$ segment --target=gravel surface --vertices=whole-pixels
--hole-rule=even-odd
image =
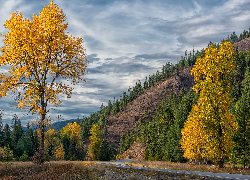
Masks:
[[[107,179],[114,180],[118,179],[125,180],[135,179],[142,180],[146,179],[144,180],[151,179],[149,180],[174,179],[215,179],[231,179],[246,180],[250,180],[250,175],[235,174],[223,173],[219,173],[205,172],[195,171],[177,170],[163,169],[159,168],[155,168],[136,166],[130,166],[123,163],[128,162],[134,161],[136,160],[126,159],[121,159],[123,160],[118,160],[114,162],[98,162],[95,164],[99,164],[107,167],[105,174],[102,178],[103,179]]]
[[[176,174],[168,173],[158,172],[151,170],[148,171],[144,170],[136,170],[132,168],[126,168],[126,170],[125,171],[123,167],[121,171],[121,169],[115,169],[115,167],[112,168],[114,169],[107,169],[102,177],[100,177],[100,179],[111,180],[167,180],[165,179],[174,180],[185,180],[191,179],[196,180],[213,179],[215,178],[206,178],[198,176],[190,176],[183,174]]]

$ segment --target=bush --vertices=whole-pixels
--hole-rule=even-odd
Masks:
[[[23,155],[19,158],[19,161],[25,162],[30,160],[29,159],[28,155],[26,151],[24,151]]]
[[[7,148],[5,145],[2,149],[2,147],[0,147],[0,161],[9,161],[13,160],[13,151],[11,151],[9,146],[9,144]]]
[[[50,156],[48,152],[46,152],[44,158],[45,161],[50,161]]]

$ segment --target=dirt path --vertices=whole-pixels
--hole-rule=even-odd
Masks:
[[[173,175],[176,179],[178,177],[182,177],[185,179],[190,179],[188,178],[195,179],[220,179],[233,179],[246,180],[250,180],[250,175],[235,174],[223,173],[204,172],[198,171],[177,170],[165,169],[161,168],[157,168],[138,166],[131,166],[124,163],[126,163],[135,161],[137,160],[126,159],[122,159],[112,162],[96,162],[96,164],[101,164],[101,165],[119,168],[127,169],[142,170],[159,172],[166,173],[169,175]],[[160,177],[158,178],[154,178],[157,179],[161,179]],[[152,176],[150,179],[154,179]]]

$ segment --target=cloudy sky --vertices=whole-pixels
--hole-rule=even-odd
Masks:
[[[50,110],[49,114],[52,120],[56,121],[59,113],[61,116],[61,120],[65,120],[89,115],[99,110],[101,104],[107,105],[109,98],[113,103],[114,96],[119,99],[123,91],[127,92],[128,87],[134,86],[136,81],[140,80],[144,82],[146,76],[150,75],[161,69],[163,64],[170,62],[175,64],[180,57],[184,54],[185,50],[189,51],[193,49],[198,50],[205,48],[210,41],[217,43],[235,31],[238,36],[242,31],[250,29],[250,0],[170,0],[70,0],[55,0],[54,2],[62,9],[66,15],[68,24],[68,32],[74,36],[83,38],[89,63],[87,69],[86,82],[76,85],[73,93],[72,98],[68,99],[64,96],[61,97],[62,101],[61,107],[55,107]],[[10,14],[16,11],[20,11],[23,15],[23,17],[32,19],[33,14],[38,15],[42,10],[44,6],[49,4],[50,0],[0,0],[0,32],[6,34],[7,30],[3,25],[6,20],[10,18]],[[11,123],[14,114],[17,114],[24,126],[32,119],[36,119],[36,116],[26,115],[28,111],[19,111],[14,107],[10,106],[15,103],[13,96],[6,98],[0,98],[0,109],[4,110],[3,123]],[[0,67],[0,72],[5,71],[8,67]],[[0,46],[4,46],[2,40]]]

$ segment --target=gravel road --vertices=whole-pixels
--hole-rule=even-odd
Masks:
[[[190,179],[229,179],[246,180],[250,180],[250,175],[235,174],[223,173],[218,173],[206,172],[196,171],[176,170],[165,169],[136,166],[130,166],[125,164],[125,162],[130,162],[135,161],[137,160],[126,159],[123,159],[112,162],[98,162],[95,164],[99,164],[107,166],[112,166],[117,168],[121,168],[129,170],[133,169],[134,170],[138,170],[140,171],[135,171],[131,176],[131,173],[116,173],[109,170],[105,173],[104,179],[113,179],[111,180],[120,179],[125,179],[123,180],[129,179],[133,179],[132,176],[137,178],[136,179],[165,179],[162,175],[162,177],[158,176],[156,177],[148,176],[144,176],[139,173],[145,170],[166,173],[170,175],[167,179],[189,179],[188,177],[193,177],[191,178]],[[171,174],[173,175],[172,177]]]

